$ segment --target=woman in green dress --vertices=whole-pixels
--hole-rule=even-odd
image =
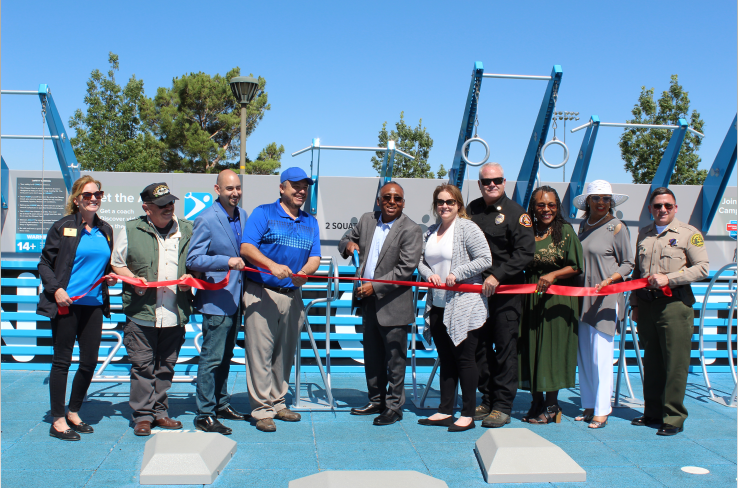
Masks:
[[[582,246],[570,224],[562,216],[559,196],[553,188],[544,185],[536,189],[531,198],[528,211],[533,217],[536,245],[534,260],[525,270],[527,283],[537,284],[536,293],[525,296],[518,345],[519,389],[531,391],[533,399],[531,408],[523,421],[535,424],[546,424],[552,422],[560,423],[561,411],[557,401],[558,390],[575,386],[578,337],[579,298],[546,294],[548,287],[552,284],[576,287],[576,276],[582,272]]]

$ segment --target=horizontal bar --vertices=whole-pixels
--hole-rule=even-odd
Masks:
[[[38,95],[40,91],[36,90],[0,90],[0,94],[19,95]]]
[[[360,151],[383,152],[387,151],[389,148],[373,147],[365,147],[343,146],[319,146],[314,149],[323,150],[339,150]],[[300,154],[304,153],[313,148],[312,146],[305,148],[300,150],[292,154],[293,157]],[[398,149],[395,149],[396,152],[400,154],[413,160],[416,158]]]
[[[293,157],[300,154],[304,153],[313,148],[311,147],[313,146],[309,146],[305,148],[291,154]]]
[[[672,130],[680,128],[680,126],[674,125],[666,125],[644,124],[622,123],[608,123],[602,122],[598,124],[601,127],[621,127],[626,128],[630,127],[637,128],[647,128],[664,129],[668,129]],[[588,127],[592,124],[591,120],[590,122],[575,128],[570,131],[573,133]],[[688,130],[694,134],[700,137],[704,137],[705,135],[689,127]]]
[[[536,80],[550,80],[552,76],[544,76],[526,75],[504,74],[500,74],[484,73],[482,78],[490,78],[513,79]]]
[[[50,136],[27,135],[8,135],[2,134],[4,135],[0,135],[0,138],[7,139],[59,139],[59,136],[52,135]]]
[[[705,137],[704,134],[701,133],[695,130],[690,127],[689,126],[688,131],[700,137]]]

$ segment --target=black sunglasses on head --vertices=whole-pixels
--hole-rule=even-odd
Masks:
[[[479,180],[483,186],[488,186],[492,183],[493,183],[497,186],[501,185],[504,181],[504,177],[498,177],[494,178],[480,178],[480,180]]]

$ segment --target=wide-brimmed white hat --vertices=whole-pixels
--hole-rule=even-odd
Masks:
[[[615,207],[625,202],[629,197],[623,194],[614,194],[610,183],[604,180],[595,180],[587,185],[585,193],[575,197],[573,203],[576,208],[580,210],[586,210],[586,197],[593,194],[596,195],[611,195],[612,198],[610,206]]]

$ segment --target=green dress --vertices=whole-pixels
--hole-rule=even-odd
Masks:
[[[535,294],[524,295],[523,308],[518,345],[518,356],[519,388],[535,392],[554,391],[575,386],[578,338],[578,318],[580,314],[579,298],[547,294],[539,295]],[[581,244],[571,225],[564,225],[562,231],[562,241],[556,247],[550,235],[541,241],[536,241],[536,250],[534,258],[525,271],[526,283],[537,283],[542,275],[570,266],[575,270],[583,270],[583,253]],[[557,281],[553,284],[568,286],[578,286],[577,276]]]

